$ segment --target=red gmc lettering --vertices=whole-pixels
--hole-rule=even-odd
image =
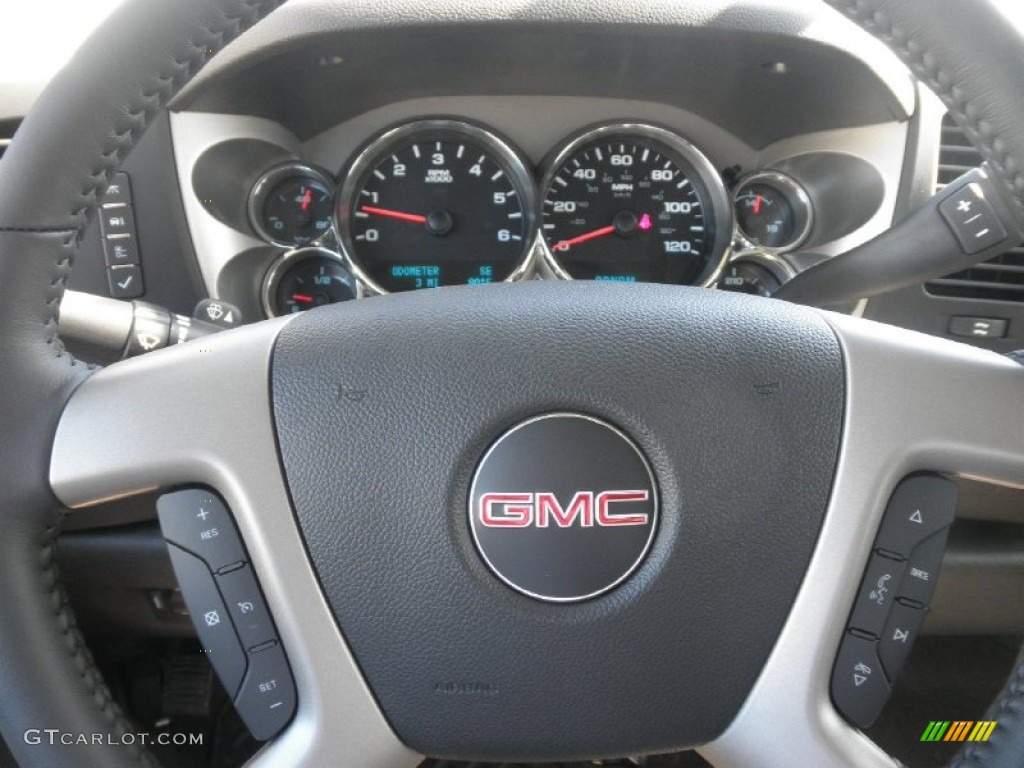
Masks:
[[[483,525],[489,527],[526,527],[531,524],[533,509],[533,494],[525,493],[493,493],[482,496],[480,503],[480,520]]]
[[[614,503],[640,502],[648,500],[649,495],[648,491],[608,491],[597,495],[597,516],[598,524],[602,526],[615,526],[644,525],[649,521],[646,513],[632,515],[623,513],[616,514],[610,511],[609,506]]]
[[[612,504],[642,502],[649,500],[649,490],[625,490],[621,491],[590,492],[578,491],[565,509],[553,493],[489,493],[481,496],[479,504],[479,520],[485,527],[549,527],[552,519],[555,526],[563,528],[574,526],[578,518],[581,527],[612,527],[646,525],[650,519],[647,513],[613,512]]]
[[[581,527],[592,527],[594,523],[594,513],[593,508],[594,496],[592,492],[577,492],[570,503],[568,511],[564,511],[553,493],[535,493],[536,527],[549,527],[549,515],[554,518],[555,524],[560,527],[570,527],[578,515],[581,519]]]

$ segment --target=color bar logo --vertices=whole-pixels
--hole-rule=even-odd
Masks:
[[[922,742],[928,741],[933,742],[939,741],[960,742],[966,741],[983,742],[988,740],[997,724],[997,721],[931,721],[920,738]]]

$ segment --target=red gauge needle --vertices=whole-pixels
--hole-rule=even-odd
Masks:
[[[301,209],[304,213],[308,211],[312,201],[312,189],[307,188],[303,196],[301,204]]]
[[[561,251],[567,250],[572,246],[594,239],[606,236],[616,232],[616,226],[610,225],[567,240],[561,241],[552,246],[552,250]]]
[[[292,299],[299,302],[304,303],[314,303],[314,298],[310,296],[301,294],[293,294]]]
[[[755,215],[759,215],[763,197],[760,195],[755,195],[754,202],[753,212]]]
[[[401,212],[387,209],[367,206],[362,206],[360,210],[366,213],[393,218],[413,223],[425,224],[427,220],[426,216]]]

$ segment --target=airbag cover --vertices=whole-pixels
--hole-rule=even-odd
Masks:
[[[777,637],[805,571],[826,508],[839,446],[844,394],[841,349],[828,324],[815,311],[767,299],[676,287],[552,281],[423,291],[359,301],[305,313],[283,328],[274,354],[271,386],[280,448],[299,524],[328,601],[372,691],[400,739],[421,754],[455,759],[561,760],[667,751],[706,742],[724,731],[748,694]],[[473,544],[467,509],[473,474],[489,447],[512,427],[546,413],[588,414],[622,431],[648,459],[657,487],[659,520],[647,556],[629,577],[601,596],[575,603],[545,603],[516,592],[494,576]]]

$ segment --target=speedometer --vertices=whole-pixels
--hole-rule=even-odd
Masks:
[[[553,271],[561,277],[605,281],[711,285],[720,272],[731,232],[731,208],[725,188],[708,159],[691,144],[664,129],[646,125],[613,124],[589,130],[569,141],[550,161],[543,180],[542,232],[546,255]]]
[[[500,282],[517,278],[529,272],[535,229],[535,198],[532,180],[519,154],[507,142],[478,126],[450,120],[423,120],[390,130],[371,143],[354,162],[341,191],[338,215],[342,243],[356,275],[375,292],[390,292],[450,285]]]

